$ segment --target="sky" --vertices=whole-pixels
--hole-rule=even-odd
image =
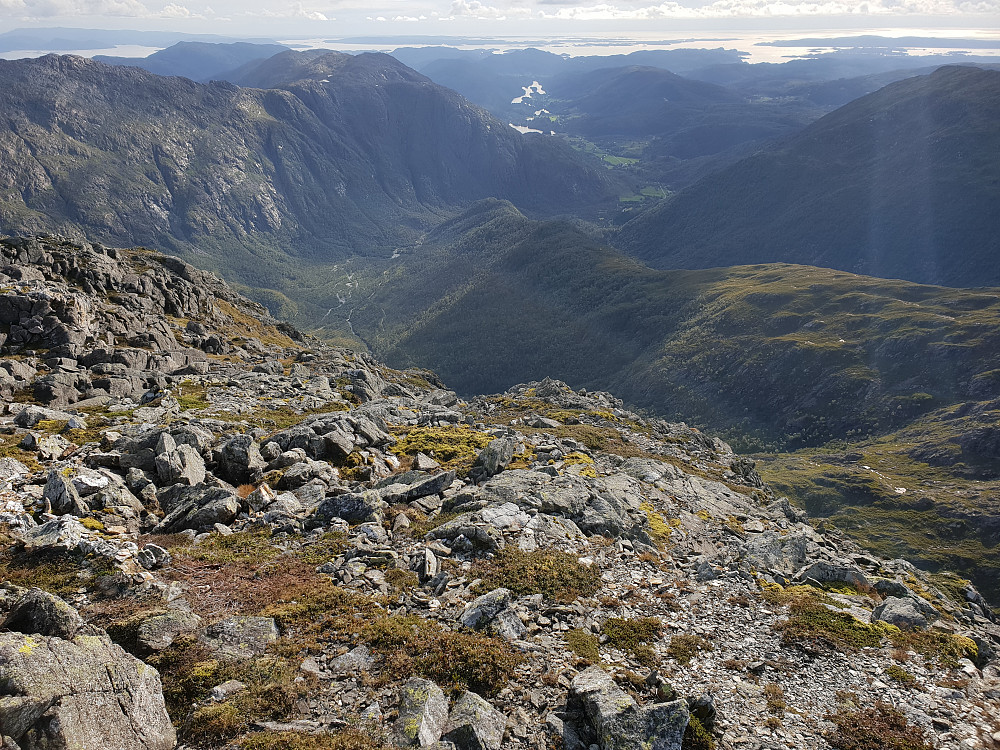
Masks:
[[[66,26],[93,28],[166,29],[178,31],[277,38],[295,35],[321,37],[404,35],[502,36],[507,35],[659,35],[668,37],[700,31],[773,29],[830,30],[862,30],[872,28],[931,28],[1000,31],[1000,0],[668,0],[439,0],[297,0],[288,3],[281,0],[0,0],[0,32],[28,26]]]

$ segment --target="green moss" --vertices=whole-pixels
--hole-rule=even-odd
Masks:
[[[385,739],[359,729],[349,728],[330,734],[316,734],[296,732],[256,732],[246,736],[237,741],[236,746],[239,750],[390,750],[390,746],[386,743]]]
[[[409,570],[404,570],[396,568],[392,568],[385,572],[385,577],[386,581],[395,591],[406,592],[416,588],[419,584],[419,578],[416,572]]]
[[[593,664],[600,661],[599,646],[599,640],[597,636],[591,633],[581,629],[576,628],[568,631],[564,634],[564,641],[568,649],[582,659],[589,663]]]
[[[500,551],[491,559],[477,561],[470,572],[472,576],[483,579],[483,588],[487,590],[503,587],[510,589],[516,596],[541,594],[548,599],[563,602],[570,602],[578,598],[592,596],[600,589],[600,572],[595,565],[584,565],[575,555],[555,550],[538,550],[527,552],[508,547]]]
[[[914,675],[898,665],[893,664],[886,671],[887,676],[891,679],[905,686],[910,686],[916,683],[916,678]]]
[[[207,563],[218,564],[249,562],[261,562],[272,560],[280,555],[281,551],[270,543],[271,534],[269,529],[238,532],[228,535],[213,534],[196,545],[177,548],[174,554],[180,557],[187,558]]]
[[[663,628],[662,623],[657,618],[647,617],[645,618],[609,618],[602,626],[602,632],[607,638],[607,645],[630,654],[640,662],[651,667],[655,661],[655,653],[649,645],[660,638]]]
[[[321,565],[337,557],[350,547],[350,541],[348,535],[341,532],[326,532],[320,537],[305,544],[299,549],[293,552],[293,556],[311,565]]]
[[[196,410],[208,408],[211,405],[207,397],[208,391],[208,386],[204,384],[196,384],[189,381],[185,381],[178,385],[173,395],[177,401],[181,410]]]
[[[90,517],[81,518],[81,524],[86,528],[93,531],[103,532],[105,528],[104,524],[98,520]]]
[[[713,750],[716,746],[714,739],[712,736],[697,717],[691,716],[684,732],[682,743],[682,750]]]
[[[886,632],[884,628],[863,623],[848,613],[831,610],[813,598],[804,596],[793,600],[790,605],[790,615],[787,620],[776,625],[776,630],[782,633],[784,644],[794,646],[811,653],[845,651],[849,652],[868,647],[879,647]]]
[[[398,440],[394,448],[396,454],[415,455],[420,452],[433,456],[444,468],[458,468],[465,464],[471,465],[480,452],[491,442],[492,437],[484,433],[477,432],[466,427],[418,427],[410,430]]]
[[[427,678],[456,690],[467,689],[489,696],[494,695],[506,686],[523,657],[504,640],[476,632],[446,631],[436,622],[413,616],[400,616],[378,617],[366,623],[361,631],[360,639],[383,658],[383,675],[394,682],[414,675]]]
[[[903,631],[896,628],[887,633],[893,644],[898,648],[915,651],[923,656],[929,661],[933,661],[945,667],[957,667],[960,659],[966,658],[974,662],[979,662],[979,651],[974,641],[968,638],[943,631],[934,629],[907,631]]]
[[[700,636],[692,634],[680,634],[672,637],[666,651],[667,656],[673,659],[682,665],[686,665],[701,651],[708,651],[713,650],[712,644],[708,641]]]

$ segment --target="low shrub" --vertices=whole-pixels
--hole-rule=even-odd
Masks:
[[[904,714],[889,705],[880,702],[871,707],[854,710],[843,710],[826,718],[835,725],[836,729],[826,734],[826,738],[830,745],[837,750],[931,750],[932,746],[927,743],[920,728],[909,724]]]
[[[712,644],[708,641],[700,636],[692,634],[680,634],[672,637],[666,651],[667,655],[682,665],[686,665],[701,651],[708,651],[713,650]]]
[[[516,596],[541,594],[547,599],[562,602],[571,602],[577,598],[594,596],[600,587],[600,572],[595,565],[584,565],[575,555],[555,550],[538,550],[527,552],[508,547],[498,552],[492,559],[478,561],[471,572],[471,577],[481,578],[485,589],[489,590],[501,587],[509,588]]]
[[[591,633],[581,629],[571,629],[564,634],[564,640],[566,645],[569,650],[588,663],[593,664],[600,661],[599,646],[599,640],[597,636]]]

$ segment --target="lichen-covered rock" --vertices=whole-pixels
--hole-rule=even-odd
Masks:
[[[920,611],[915,601],[908,597],[889,597],[871,612],[871,622],[881,621],[898,627],[911,628],[925,627],[928,621]]]
[[[395,726],[394,740],[398,745],[406,747],[418,746],[425,747],[433,745],[439,741],[447,725],[449,713],[448,701],[443,692],[434,682],[420,678],[412,678],[401,687],[399,717]]]
[[[36,588],[20,592],[3,621],[3,629],[27,633],[71,639],[85,628],[84,622],[75,609],[58,597]]]
[[[512,459],[517,446],[517,441],[510,437],[502,437],[493,440],[479,454],[470,472],[470,478],[477,483],[496,475],[505,469]]]
[[[582,705],[589,722],[598,737],[601,750],[680,750],[685,729],[689,720],[689,711],[684,700],[640,706],[599,667],[593,666],[573,678],[570,694],[571,700]]]
[[[274,619],[262,617],[234,616],[209,626],[200,639],[209,649],[223,656],[240,659],[245,659],[264,654],[269,646],[278,639],[279,633]]]
[[[266,468],[266,463],[261,455],[257,444],[251,435],[244,434],[233,437],[225,444],[220,452],[217,473],[235,485],[256,482]]]
[[[449,718],[450,729],[442,739],[453,743],[459,750],[500,750],[506,725],[506,717],[485,700],[474,693],[466,692],[459,697],[451,711]]]
[[[171,610],[166,612],[149,617],[138,627],[136,639],[138,646],[148,652],[160,651],[169,647],[179,635],[197,630],[201,625],[202,619],[196,614],[188,611],[178,610]]]
[[[512,592],[505,588],[498,588],[479,597],[469,604],[459,618],[463,626],[470,628],[483,628],[503,610],[507,608],[512,600]]]
[[[156,670],[128,654],[105,635],[80,635],[72,640],[13,632],[0,633],[0,679],[5,695],[0,701],[0,733],[12,738],[22,750],[69,750],[73,748],[105,748],[117,750],[172,750],[177,737],[165,709],[159,675]]]

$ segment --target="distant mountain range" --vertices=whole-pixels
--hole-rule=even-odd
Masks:
[[[414,243],[428,229],[473,200],[498,195],[536,215],[570,212],[583,213],[603,203],[616,203],[621,189],[615,176],[596,160],[556,140],[523,136],[465,100],[384,54],[303,56],[288,51],[256,71],[257,79],[282,88],[263,90],[161,77],[132,67],[113,67],[74,56],[0,62],[0,226],[7,232],[42,230],[78,231],[108,242],[149,245],[183,253],[198,253],[203,261],[252,286],[275,286],[291,257],[331,260],[350,254],[391,253],[397,245]]]
[[[1000,72],[969,67],[945,67],[931,74],[900,81],[842,107],[787,140],[709,176],[627,224],[615,242],[631,254],[659,268],[702,268],[740,264],[790,262],[833,268],[876,276],[957,286],[1000,285],[1000,147]]]
[[[237,70],[253,62],[260,61],[289,50],[286,46],[278,44],[258,44],[241,42],[231,43],[214,43],[194,41],[183,41],[142,58],[132,58],[96,55],[93,59],[111,65],[124,65],[142,68],[152,73],[165,76],[183,76],[199,82],[207,82],[211,80],[231,80]]]

